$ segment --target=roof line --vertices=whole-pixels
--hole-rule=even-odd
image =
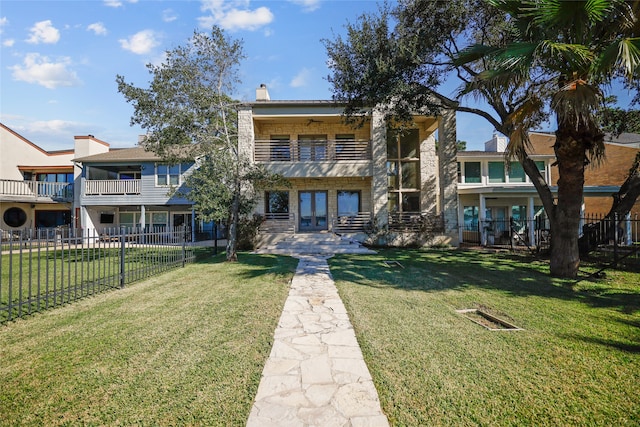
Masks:
[[[2,123],[0,123],[0,127],[1,127],[19,139],[28,144],[39,151],[48,156],[52,156],[70,154],[74,153],[73,149],[62,150],[50,151],[45,150],[37,145],[16,132]]]

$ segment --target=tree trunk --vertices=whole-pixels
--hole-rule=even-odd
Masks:
[[[559,177],[558,182],[558,197],[557,204],[554,214],[550,216],[551,237],[551,248],[550,271],[552,276],[567,278],[576,278],[580,262],[578,242],[580,218],[583,195],[584,176],[586,153],[583,142],[574,137],[572,130],[559,124],[554,147],[557,160]]]
[[[230,262],[237,262],[237,233],[239,218],[239,211],[240,197],[239,192],[236,192],[233,199],[231,217],[226,250],[226,260]]]

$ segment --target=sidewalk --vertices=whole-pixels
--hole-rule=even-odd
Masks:
[[[382,413],[377,393],[355,336],[354,331],[330,274],[326,256],[301,256],[274,338],[274,344],[264,369],[256,398],[247,423],[248,427],[324,426],[378,427],[389,426],[386,416]]]

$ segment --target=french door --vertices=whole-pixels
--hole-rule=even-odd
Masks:
[[[299,231],[313,231],[328,230],[327,200],[327,191],[299,191]]]

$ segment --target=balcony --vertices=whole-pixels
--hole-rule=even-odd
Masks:
[[[36,202],[48,202],[53,201],[68,202],[73,200],[73,183],[55,182],[10,180],[2,179],[0,182],[0,197],[5,200]]]
[[[257,162],[326,162],[341,161],[350,162],[363,160],[368,161],[372,160],[371,149],[371,143],[367,140],[256,140],[255,145],[254,160]]]
[[[109,195],[140,195],[140,179],[130,179],[128,180],[84,180],[84,188],[83,195],[86,196]]]

